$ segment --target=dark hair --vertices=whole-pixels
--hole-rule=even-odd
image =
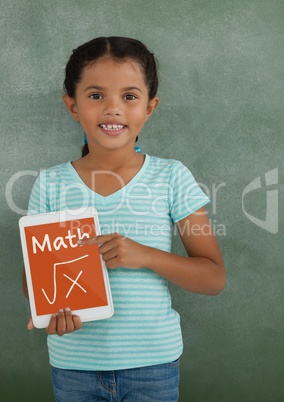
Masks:
[[[74,49],[66,66],[65,74],[64,87],[65,92],[72,98],[75,98],[77,85],[80,81],[85,67],[93,64],[100,58],[106,57],[108,56],[119,61],[132,60],[136,61],[142,69],[144,76],[146,85],[148,89],[149,99],[153,99],[156,95],[158,86],[157,62],[153,53],[150,52],[143,43],[135,39],[124,37],[114,37],[102,37],[96,38]],[[89,151],[86,143],[82,150],[82,156],[86,155]]]

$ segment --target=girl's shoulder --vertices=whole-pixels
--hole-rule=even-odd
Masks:
[[[155,156],[149,156],[150,158],[150,163],[158,167],[172,167],[178,165],[184,165],[179,160],[173,159],[163,158]]]
[[[57,165],[41,169],[40,170],[36,180],[36,184],[42,186],[47,186],[62,182],[67,182],[71,180],[72,180],[72,167],[71,162],[64,162]]]
[[[41,169],[39,173],[39,177],[42,178],[46,179],[48,181],[54,181],[61,180],[63,176],[64,177],[70,175],[70,168],[71,162],[66,162],[53,166]]]
[[[179,171],[190,170],[180,161],[175,159],[159,158],[161,157],[151,156],[150,157],[149,167],[157,171],[161,171],[165,173],[170,175],[174,174]]]
[[[189,185],[193,185],[196,181],[194,176],[189,168],[179,160],[173,159],[160,158],[155,156],[151,156],[150,159],[148,170],[150,176],[158,178],[168,183],[169,186],[174,187],[181,182],[185,183]]]

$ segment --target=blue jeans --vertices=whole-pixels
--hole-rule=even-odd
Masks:
[[[139,368],[111,371],[93,371],[71,370],[59,369],[52,366],[52,376],[55,400],[57,402],[89,402],[94,401],[101,402],[105,401],[112,402],[177,402],[179,393],[178,389],[179,381],[179,359],[174,362],[163,364]]]

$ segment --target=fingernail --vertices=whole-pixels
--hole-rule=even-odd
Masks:
[[[66,309],[65,307],[65,311],[70,312],[71,310],[68,306]]]
[[[59,312],[62,313],[63,313],[63,309],[59,309]]]

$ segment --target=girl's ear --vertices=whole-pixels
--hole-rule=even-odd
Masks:
[[[146,114],[145,116],[146,120],[145,120],[146,122],[153,113],[159,102],[159,98],[157,97],[155,97],[149,101]]]
[[[67,108],[70,113],[75,121],[79,121],[79,117],[76,104],[74,99],[70,97],[66,94],[64,94],[63,97],[63,101]]]

